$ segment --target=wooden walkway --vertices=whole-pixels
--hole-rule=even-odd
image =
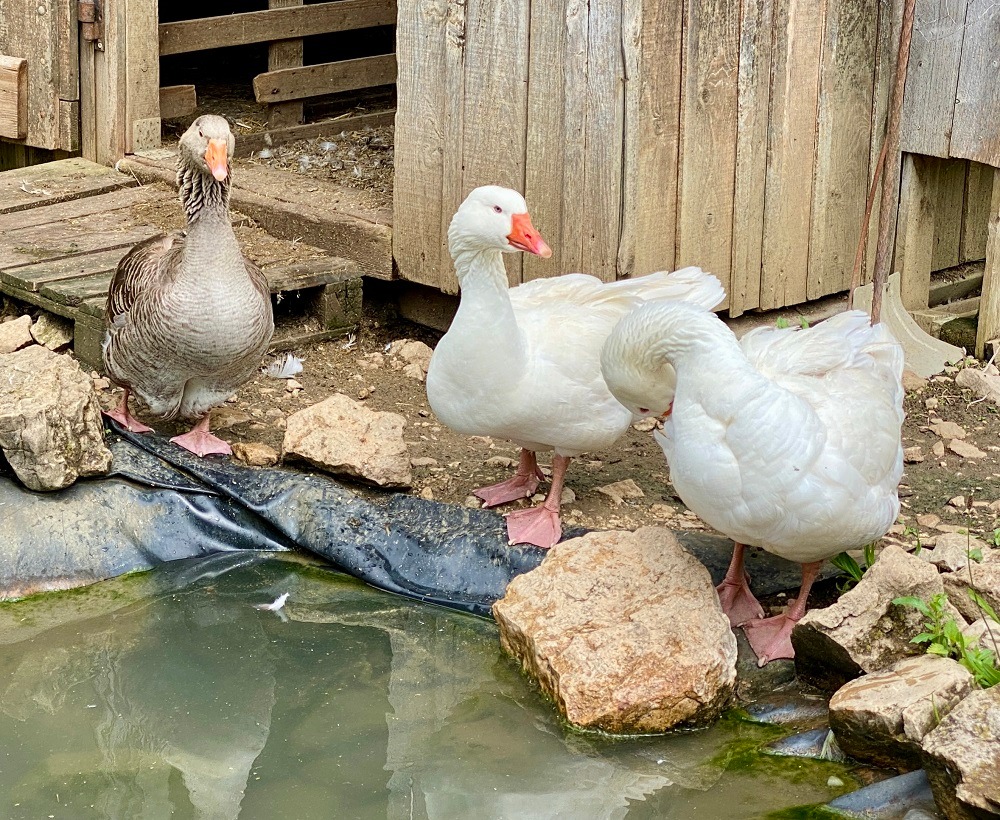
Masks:
[[[80,360],[93,367],[100,367],[107,289],[118,262],[135,243],[159,233],[183,227],[183,216],[173,188],[162,182],[141,186],[135,176],[79,159],[67,159],[29,168],[0,173],[0,292],[74,321],[74,351]],[[356,325],[361,309],[362,265],[313,246],[272,236],[243,215],[234,214],[234,228],[245,252],[262,267],[274,296],[276,327],[273,351],[344,333]]]

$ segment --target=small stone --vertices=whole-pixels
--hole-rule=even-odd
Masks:
[[[429,486],[425,486],[420,492],[420,498],[429,501],[434,501],[434,494],[432,488]]]
[[[367,387],[363,387],[358,390],[357,395],[358,399],[363,401],[370,397],[371,391]]]
[[[72,342],[73,338],[74,325],[72,321],[54,315],[43,311],[30,329],[31,335],[36,342],[53,351],[59,350]]]
[[[100,377],[96,378],[92,378],[92,382],[96,391],[102,391],[110,389],[111,385],[110,380],[104,377]]]
[[[291,378],[286,380],[285,385],[285,391],[290,392],[303,389],[303,385],[295,379]]]
[[[23,315],[17,318],[0,323],[0,355],[14,352],[33,343],[33,338],[31,333],[32,321],[30,315]]]
[[[964,439],[968,433],[963,428],[955,422],[947,421],[940,421],[931,425],[929,429],[938,436],[944,439]]]
[[[913,446],[903,450],[904,462],[909,464],[922,463],[925,459],[921,446]]]
[[[980,459],[985,458],[987,454],[971,443],[960,439],[953,439],[947,444],[948,449],[965,459]]]
[[[222,406],[212,410],[210,414],[210,425],[212,429],[225,429],[229,428],[250,422],[251,418],[247,413],[228,407]]]
[[[571,488],[565,487],[564,488],[561,494],[560,501],[561,505],[568,505],[574,503],[577,497],[575,492]]]
[[[966,534],[956,533],[944,533],[936,538],[933,549],[926,549],[921,551],[918,557],[933,564],[943,571],[948,572],[954,572],[967,568],[969,563],[969,553],[977,551],[981,553],[987,549],[986,544],[979,539]]]
[[[641,488],[637,485],[633,479],[627,479],[616,482],[596,488],[596,491],[608,496],[616,505],[621,505],[627,499],[636,499],[644,497],[644,493]]]
[[[916,521],[919,526],[926,528],[934,528],[941,520],[939,516],[931,513],[927,513],[916,516]]]
[[[928,382],[926,378],[920,376],[911,370],[905,369],[902,375],[902,384],[906,392],[917,391],[926,387]]]
[[[517,462],[509,457],[501,456],[495,456],[488,458],[484,461],[484,465],[492,467],[502,467],[507,468],[515,466]]]
[[[950,506],[954,508],[959,509],[964,511],[966,508],[966,499],[963,495],[958,495],[953,497],[947,502],[949,507]]]
[[[945,446],[943,441],[936,441],[932,448],[932,452],[935,457],[939,459],[943,457],[945,453]]]
[[[468,495],[463,502],[463,506],[467,508],[481,508],[483,503],[481,499],[473,495]]]
[[[929,410],[936,410],[938,407],[938,400],[936,397],[932,397],[925,400],[925,408]]]
[[[418,364],[412,363],[404,366],[402,370],[403,375],[419,381],[424,381],[427,372]]]
[[[410,463],[412,467],[426,467],[435,466],[439,463],[437,460],[431,457],[415,457],[410,459]]]
[[[265,444],[256,442],[239,442],[231,444],[234,457],[241,462],[249,466],[262,467],[268,467],[276,465],[279,459],[279,454],[275,449]]]
[[[650,508],[650,514],[658,518],[665,519],[673,518],[675,512],[674,508],[669,505],[663,504],[653,504]]]

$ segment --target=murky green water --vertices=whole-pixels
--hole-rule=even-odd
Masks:
[[[9,818],[449,818],[759,818],[779,808],[827,800],[851,787],[850,777],[836,764],[775,760],[752,753],[756,746],[776,736],[772,729],[728,719],[707,732],[621,741],[567,731],[548,704],[500,651],[493,623],[379,593],[343,576],[284,560],[226,556],[207,562],[178,564],[75,591],[0,606],[0,817]],[[290,592],[283,616],[254,607]],[[848,787],[828,787],[831,773],[843,777]]]

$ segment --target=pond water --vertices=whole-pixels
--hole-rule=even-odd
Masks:
[[[574,732],[561,723],[553,707],[501,652],[492,622],[384,594],[344,576],[293,559],[240,554],[186,562],[68,592],[0,605],[0,816],[7,818],[436,818],[759,818],[791,806],[824,802],[855,786],[846,770],[834,763],[778,759],[756,752],[780,731],[729,717],[708,731],[624,740]],[[290,597],[280,614],[255,608],[287,592]],[[830,775],[841,777],[845,786],[828,786]]]

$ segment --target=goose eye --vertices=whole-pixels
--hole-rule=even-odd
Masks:
[[[493,208],[494,212],[500,214],[498,213],[502,213],[502,207],[498,205],[494,205]]]
[[[640,414],[647,414],[651,411],[647,408],[640,407],[639,410]]]

